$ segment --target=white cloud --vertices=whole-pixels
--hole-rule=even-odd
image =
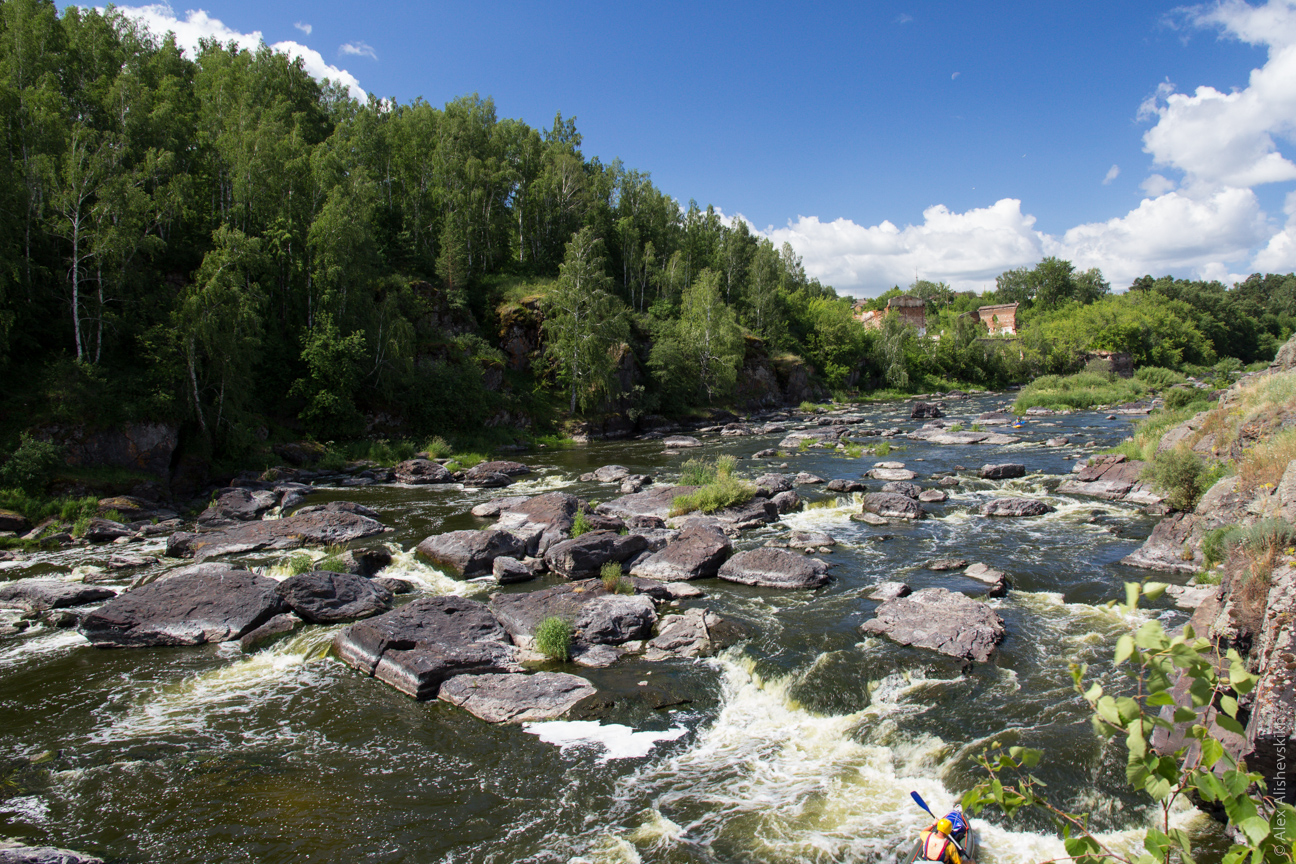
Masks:
[[[1175,182],[1161,174],[1157,173],[1153,173],[1140,184],[1140,188],[1148,195],[1152,197],[1157,197],[1176,188]]]
[[[960,70],[955,72],[951,74],[951,80],[956,80],[961,74]]]
[[[914,20],[912,16],[906,13],[902,13],[894,20],[899,24],[906,24],[911,22]]]
[[[1022,213],[1017,199],[1002,199],[991,206],[956,214],[941,204],[925,209],[923,223],[899,228],[888,220],[868,228],[842,218],[825,224],[816,217],[800,217],[783,228],[762,231],[777,245],[788,241],[802,258],[808,274],[836,287],[856,294],[876,294],[894,285],[908,286],[915,277],[946,282],[961,290],[992,288],[995,277],[1006,268],[1032,264],[1042,258],[1040,237],[1033,229],[1034,217]]]
[[[203,10],[188,10],[182,20],[168,4],[153,4],[138,7],[118,6],[117,11],[144,24],[158,38],[171,31],[176,35],[176,44],[191,57],[197,55],[199,39],[214,39],[223,44],[233,42],[240,48],[254,52],[264,41],[261,31],[240,32],[229,27]],[[344,69],[329,64],[318,51],[291,40],[270,44],[271,49],[295,59],[300,57],[307,72],[317,79],[327,78],[347,87],[352,97],[363,100],[367,98],[367,94],[353,75]],[[308,24],[304,32],[310,33]]]
[[[378,59],[374,48],[363,41],[345,43],[339,47],[339,54],[358,56],[364,56],[376,60]]]
[[[1103,185],[1109,185],[1120,175],[1120,169],[1118,165],[1113,164],[1106,173],[1102,182]]]
[[[308,36],[312,33],[313,27],[310,23],[296,22],[293,26],[304,34]]]

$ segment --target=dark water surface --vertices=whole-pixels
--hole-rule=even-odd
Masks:
[[[334,627],[307,627],[291,640],[250,656],[231,646],[98,651],[73,632],[39,628],[0,640],[0,757],[54,753],[47,776],[19,771],[0,805],[0,835],[74,848],[124,862],[894,861],[895,850],[926,818],[907,798],[913,788],[940,808],[980,778],[972,757],[992,741],[1042,747],[1048,752],[1038,773],[1065,806],[1089,810],[1117,842],[1137,843],[1149,814],[1124,789],[1123,751],[1096,740],[1070,684],[1069,663],[1090,663],[1097,679],[1119,687],[1108,660],[1116,637],[1152,615],[1178,625],[1185,615],[1162,606],[1129,618],[1105,607],[1127,580],[1147,577],[1117,563],[1146,537],[1155,521],[1132,506],[1053,494],[1078,455],[1113,445],[1129,433],[1129,420],[1088,413],[1029,420],[1016,445],[943,447],[897,439],[887,460],[904,461],[928,487],[933,473],[1003,461],[1025,462],[1029,476],[1001,483],[967,478],[924,522],[875,528],[848,520],[859,502],[815,487],[798,487],[811,506],[737,542],[744,549],[807,527],[835,535],[833,582],[816,592],[780,592],[705,580],[702,604],[751,626],[755,637],[714,659],[658,664],[624,661],[606,670],[575,670],[597,684],[609,704],[600,720],[493,727],[441,702],[418,703],[329,656]],[[771,469],[746,457],[782,439],[777,436],[705,439],[704,449],[664,456],[660,441],[613,442],[522,456],[538,473],[506,490],[381,487],[321,490],[313,501],[348,499],[374,507],[396,531],[385,539],[405,551],[431,532],[486,525],[466,511],[489,497],[563,489],[599,502],[616,496],[616,486],[578,483],[578,474],[612,462],[671,481],[686,458],[732,452],[748,477]],[[993,603],[1010,634],[995,661],[970,670],[931,652],[860,636],[856,628],[877,606],[865,595],[883,579],[981,594],[983,586],[959,574],[921,569],[932,557],[963,557],[1008,571],[1016,589]],[[1039,861],[1064,853],[1043,824],[980,822],[982,863]],[[57,552],[2,567],[0,580],[52,574],[75,580],[104,564],[107,548]],[[424,594],[459,593],[485,600],[492,585],[450,579],[404,552],[388,574],[412,580]],[[814,449],[787,458],[788,470],[855,479],[880,458],[853,459]],[[1045,499],[1058,510],[1041,518],[991,520],[974,514],[980,502],[1004,493]],[[863,409],[867,426],[916,427],[903,405]],[[986,396],[951,403],[951,419],[969,420],[1002,400]],[[274,577],[287,556],[277,554],[246,559]],[[1073,440],[1066,448],[1045,448],[1041,442],[1063,434]],[[1184,812],[1181,823],[1203,832],[1202,819]],[[161,555],[164,543],[130,547]]]

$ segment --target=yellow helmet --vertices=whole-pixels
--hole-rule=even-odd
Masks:
[[[936,824],[936,829],[943,834],[950,835],[953,829],[953,823],[947,818],[940,818]]]

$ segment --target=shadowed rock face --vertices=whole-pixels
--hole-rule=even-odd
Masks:
[[[445,682],[438,693],[440,699],[462,708],[480,719],[493,723],[518,723],[553,719],[563,716],[580,702],[598,691],[587,679],[561,672],[540,672],[535,674],[490,674],[457,676]]]
[[[984,479],[997,480],[1024,477],[1026,473],[1025,465],[1018,463],[1002,463],[1000,464],[986,464],[980,469],[979,476]]]
[[[217,566],[198,568],[124,592],[84,618],[78,630],[97,647],[141,647],[193,645],[237,639],[285,609],[278,591],[279,583],[247,571]]]
[[[611,562],[624,562],[648,548],[648,541],[642,536],[633,534],[619,535],[610,531],[594,531],[555,544],[545,553],[544,560],[551,571],[568,579],[584,579],[598,575],[602,565]]]
[[[521,671],[506,631],[482,603],[459,597],[435,597],[417,600],[398,609],[347,627],[334,639],[334,649],[344,662],[418,699],[434,698],[444,681],[457,675]]]
[[[799,589],[820,587],[828,581],[828,565],[822,561],[778,548],[759,548],[738,553],[718,569],[718,575],[722,580],[762,587]]]
[[[317,508],[304,508],[291,516],[276,520],[241,523],[221,530],[198,534],[178,532],[168,538],[167,555],[171,557],[188,557],[200,561],[219,556],[255,551],[292,549],[305,545],[322,545],[341,544],[382,533],[387,529],[374,518],[347,509],[347,502],[336,502]]]
[[[1005,635],[1004,623],[988,605],[942,588],[927,588],[909,595],[888,600],[878,607],[876,617],[860,626],[862,632],[884,635],[901,644],[931,649],[953,657],[979,662],[988,660]]]
[[[1055,508],[1042,501],[1024,498],[999,498],[986,503],[981,509],[981,514],[985,516],[1002,517],[1025,517],[1038,516],[1055,511]]]

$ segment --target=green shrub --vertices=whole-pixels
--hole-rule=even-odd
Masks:
[[[1014,403],[1013,410],[1020,414],[1032,407],[1067,408],[1082,410],[1101,405],[1129,402],[1142,397],[1153,389],[1146,383],[1136,378],[1124,379],[1112,373],[1086,371],[1068,376],[1048,375],[1038,378],[1023,388]]]
[[[1238,531],[1236,542],[1248,551],[1258,553],[1272,551],[1276,552],[1296,545],[1296,528],[1281,518],[1266,518]]]
[[[1162,390],[1185,382],[1185,377],[1178,372],[1163,367],[1153,366],[1140,367],[1133,376],[1155,390]]]
[[[332,572],[342,572],[344,565],[340,555],[336,554],[330,554],[316,562],[314,562],[311,569]]]
[[[892,447],[890,443],[885,441],[873,446],[872,451],[875,456],[886,456],[890,454]]]
[[[61,448],[51,443],[34,438],[25,432],[21,434],[19,446],[0,469],[0,480],[4,485],[18,488],[30,493],[36,493],[44,489],[52,478],[55,471],[63,462]]]
[[[73,525],[71,535],[77,538],[81,538],[88,529],[89,524],[92,517],[88,515],[84,515],[77,519]]]
[[[593,530],[593,526],[589,523],[585,510],[578,510],[574,518],[573,524],[570,533],[571,538],[578,537]]]
[[[963,430],[963,424],[959,423],[954,423],[945,430],[951,433],[959,432]]]
[[[538,624],[533,635],[536,650],[548,657],[556,660],[565,661],[569,658],[572,638],[572,626],[565,620],[556,616],[552,616],[545,619]]]
[[[1183,409],[1190,405],[1201,404],[1203,411],[1210,403],[1206,391],[1195,388],[1173,388],[1164,393],[1165,408],[1172,411]]]
[[[1166,502],[1174,509],[1188,511],[1194,508],[1206,488],[1207,468],[1205,461],[1202,457],[1186,447],[1180,446],[1157,454],[1144,468],[1144,477],[1166,496]]]
[[[864,447],[861,445],[849,444],[845,444],[841,452],[846,457],[852,459],[858,459],[862,457],[864,453]]]
[[[1236,544],[1241,531],[1237,525],[1230,524],[1207,532],[1203,535],[1201,544],[1206,567],[1211,568],[1225,560],[1232,546]]]
[[[717,467],[715,463],[704,459],[689,459],[682,465],[680,481],[681,485],[701,486],[714,481],[717,475]]]
[[[349,461],[344,454],[334,449],[330,448],[319,460],[315,467],[324,471],[342,471],[348,466]]]
[[[1222,580],[1222,576],[1218,570],[1199,572],[1192,577],[1191,584],[1200,585],[1218,585]]]
[[[619,562],[611,561],[604,564],[600,571],[600,577],[606,592],[614,594],[633,594],[635,590],[633,582],[624,576],[622,566]]]
[[[428,454],[428,458],[432,459],[443,458],[451,456],[453,452],[453,447],[443,437],[435,436],[427,441],[422,449]]]
[[[314,568],[314,564],[313,560],[309,554],[302,552],[294,554],[288,558],[284,565],[291,575],[298,575],[310,572]]]
[[[695,492],[674,498],[670,515],[675,516],[695,511],[709,513],[747,502],[755,495],[756,489],[755,485],[734,477],[730,473],[718,477],[713,481],[698,488]]]

